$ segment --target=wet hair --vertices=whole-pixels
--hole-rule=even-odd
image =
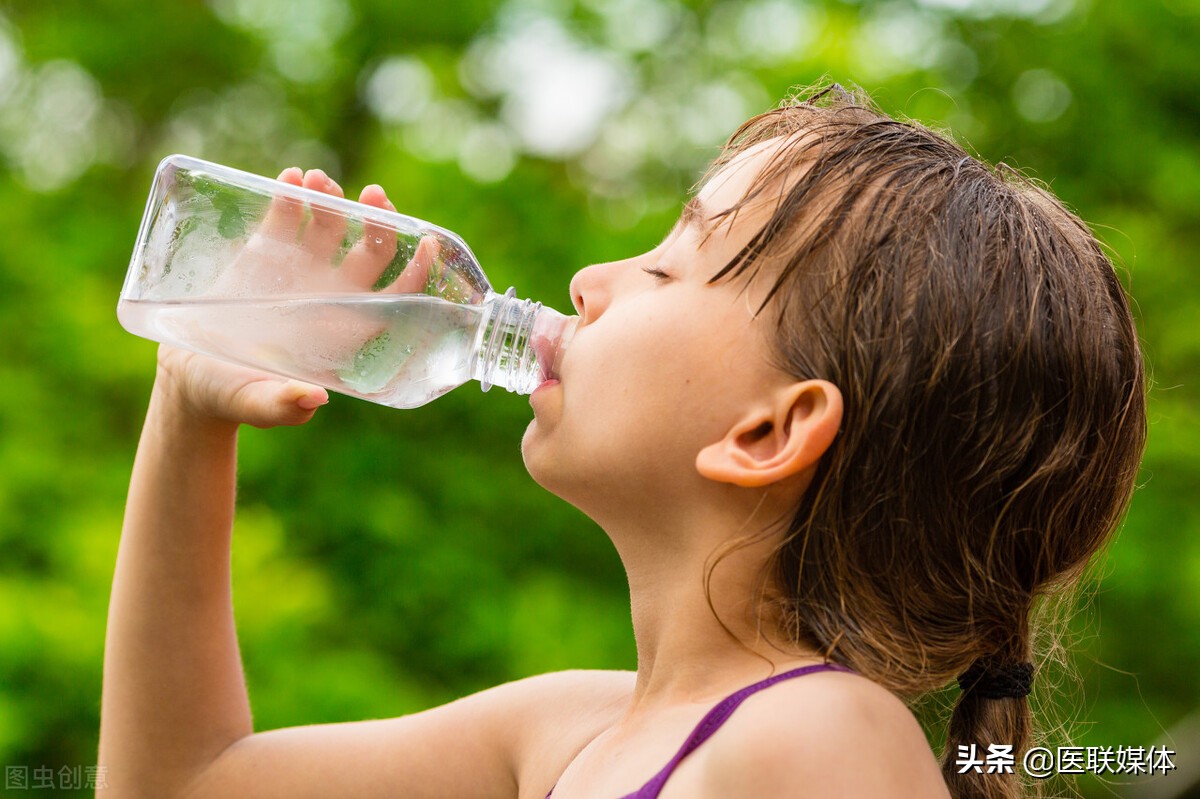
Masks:
[[[773,610],[789,640],[855,669],[908,700],[944,688],[973,665],[1037,662],[1038,607],[1076,585],[1112,533],[1129,502],[1145,441],[1145,373],[1129,302],[1106,251],[1086,225],[1042,186],[1009,168],[988,166],[942,133],[882,114],[865,94],[833,84],[807,90],[779,108],[749,120],[729,140],[710,175],[754,146],[771,141],[769,162],[743,199],[724,214],[766,202],[775,208],[768,221],[713,281],[763,273],[771,288],[758,313],[772,313],[778,329],[771,346],[778,366],[799,379],[822,378],[839,387],[845,408],[841,428],[789,518],[766,573],[774,588]],[[1021,755],[1034,741],[1027,698],[992,699],[970,690],[958,695],[949,719],[942,770],[954,799],[1015,799],[1038,790],[1021,776]],[[1014,774],[956,773],[957,746],[972,744],[985,756],[990,744],[1014,744]]]

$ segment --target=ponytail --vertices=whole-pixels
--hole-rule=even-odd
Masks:
[[[996,666],[980,660],[958,678],[962,691],[950,717],[942,768],[943,774],[953,799],[1024,799],[1031,795],[1023,781],[1022,758],[1031,740],[1031,714],[1028,699],[1034,669],[1031,662]]]

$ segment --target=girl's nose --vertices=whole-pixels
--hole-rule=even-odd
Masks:
[[[584,268],[575,274],[570,283],[570,291],[572,302],[579,317],[581,325],[586,325],[602,314],[611,300],[611,277],[614,264],[596,264]]]

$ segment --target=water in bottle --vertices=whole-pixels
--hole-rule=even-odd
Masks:
[[[530,301],[494,292],[469,248],[455,234],[421,220],[183,156],[171,156],[159,166],[118,308],[122,326],[138,335],[401,409],[419,406],[472,379],[525,394],[557,375],[557,365],[577,320]],[[325,223],[335,214],[346,235],[337,251],[315,251],[301,235],[277,236],[263,226],[271,208],[277,203],[296,203],[310,225],[317,216]],[[383,273],[364,282],[351,262],[367,243],[395,249]]]

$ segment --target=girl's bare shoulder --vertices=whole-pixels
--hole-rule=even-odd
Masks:
[[[633,693],[637,673],[630,671],[580,669],[546,673],[509,684],[511,707],[519,708],[519,721],[525,727],[524,743],[517,757],[518,780],[521,785],[546,783],[548,789],[571,761],[586,745],[616,722],[627,709]]]
[[[636,671],[574,669],[540,674],[507,685],[512,700],[522,703],[534,721],[600,718],[606,719],[617,716],[626,709],[633,692],[636,680]]]
[[[710,797],[768,799],[801,795],[884,798],[895,797],[924,797],[948,799],[949,795],[935,756],[915,716],[898,696],[872,681],[854,674],[828,672],[780,682],[748,698],[707,743],[702,770],[703,799]]]

